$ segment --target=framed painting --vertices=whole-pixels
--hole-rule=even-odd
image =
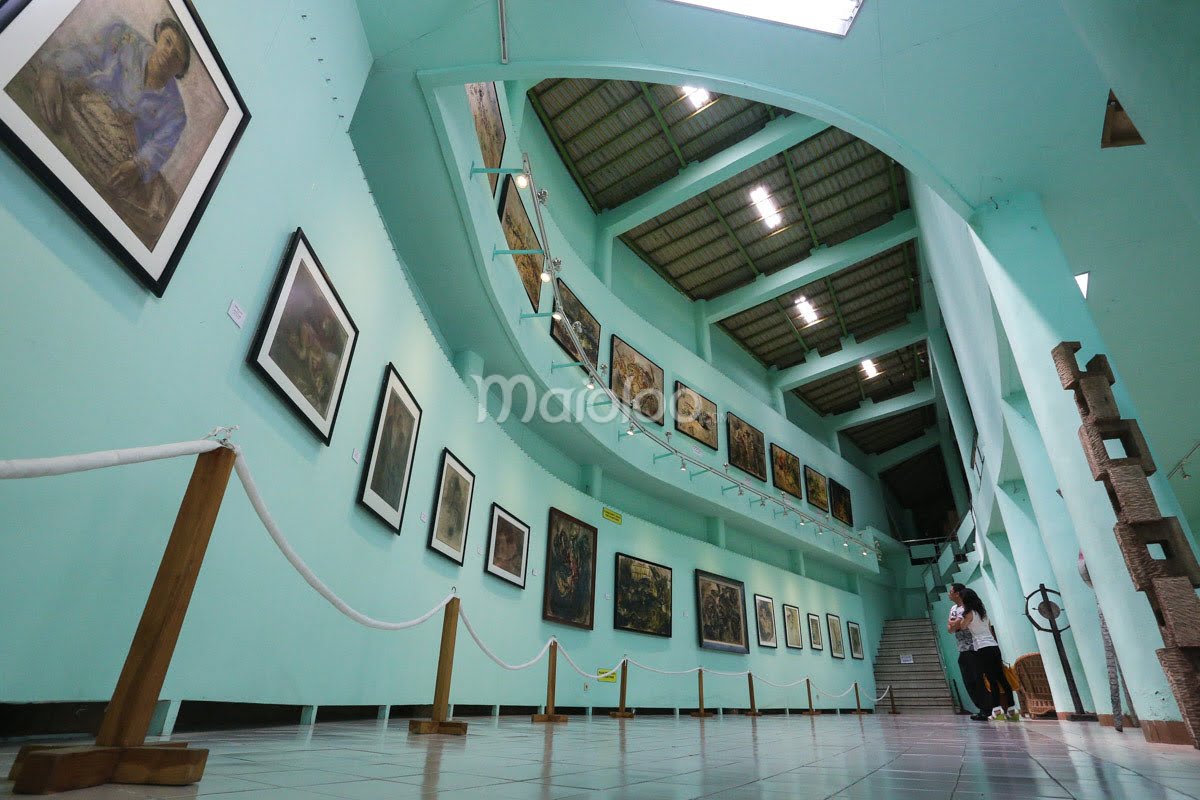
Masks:
[[[422,410],[393,364],[389,364],[385,371],[360,489],[360,502],[397,533],[400,529],[408,492]]]
[[[840,616],[827,613],[826,618],[829,637],[830,651],[833,658],[838,659],[845,659],[845,653]]]
[[[803,642],[801,616],[799,608],[792,605],[782,604],[784,622],[785,644],[787,648],[796,649],[803,649]]]
[[[774,443],[770,445],[772,472],[772,477],[775,487],[803,501],[803,494],[801,486],[801,472],[798,457]]]
[[[713,402],[676,380],[674,396],[674,417],[676,430],[716,451],[718,447],[718,432],[717,407]]]
[[[664,637],[672,636],[672,597],[673,581],[672,568],[622,553],[617,553],[614,596],[614,628]]]
[[[830,477],[828,484],[828,497],[830,509],[833,517],[849,527],[853,527],[853,514],[850,491]]]
[[[22,164],[151,292],[161,298],[251,116],[190,0],[57,0],[37,3],[8,2],[0,14],[0,136]]]
[[[726,413],[727,439],[730,464],[762,481],[767,481],[766,464],[765,441],[762,431],[752,426],[733,413]]]
[[[761,595],[754,594],[756,624],[759,647],[765,647],[776,648],[778,644],[776,622],[774,614],[774,603],[773,598]]]
[[[447,447],[443,452],[438,488],[435,497],[428,543],[428,547],[459,565],[464,564],[468,526],[475,476]]]
[[[739,581],[700,570],[695,571],[699,644],[700,648],[745,654],[749,653],[744,583]]]
[[[823,475],[805,464],[804,469],[805,486],[808,503],[825,512],[829,511],[829,500],[828,479]]]
[[[493,502],[491,509],[491,518],[488,545],[484,568],[486,572],[524,589],[526,580],[530,531],[529,526],[498,504]]]
[[[499,207],[499,215],[508,250],[541,250],[541,244],[512,175],[506,175],[502,185]],[[544,261],[544,254],[518,254],[511,256],[534,313],[538,311],[542,284],[541,277]]]
[[[597,557],[597,528],[552,507],[549,514],[543,604],[543,619],[590,630],[594,627],[595,585]]]
[[[483,158],[483,167],[488,168],[500,168],[506,142],[506,133],[495,83],[491,82],[465,84],[465,88]],[[499,175],[494,173],[488,175],[492,196],[496,193]]]
[[[814,650],[824,650],[824,638],[820,619],[817,614],[809,613],[807,617],[810,647]]]
[[[248,358],[249,362],[308,425],[326,445],[330,444],[335,423],[358,334],[358,330],[302,230],[298,228],[290,240]]]
[[[557,285],[561,306],[556,300],[554,310],[560,312],[563,319],[551,319],[551,336],[573,360],[589,362],[594,368],[598,367],[601,325],[563,281],[558,278]],[[582,358],[572,342],[567,328],[568,324],[572,325],[583,349]]]
[[[847,628],[850,650],[850,654],[853,659],[864,660],[865,658],[860,627],[858,623],[847,621]]]
[[[626,406],[659,425],[663,425],[665,420],[664,401],[664,370],[636,350],[614,333],[611,342],[610,369],[610,386],[620,401]]]

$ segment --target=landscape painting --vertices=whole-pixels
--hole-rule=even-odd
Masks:
[[[617,553],[614,598],[614,628],[664,637],[672,636],[672,570],[668,567],[621,553]]]
[[[597,529],[590,525],[555,508],[551,508],[549,515],[543,601],[543,619],[590,630],[594,627],[595,586],[597,555]]]
[[[762,481],[766,481],[766,463],[765,440],[762,432],[731,412],[726,415],[727,427],[727,438],[730,464]]]
[[[674,397],[675,403],[675,429],[714,450],[718,450],[718,431],[717,408],[713,402],[676,380]]]
[[[798,457],[772,442],[771,449],[772,476],[775,487],[803,501],[800,464]]]
[[[744,583],[700,570],[695,570],[699,643],[701,648],[745,654],[749,653]]]
[[[499,214],[508,250],[541,250],[541,244],[512,175],[506,175],[502,187],[499,205]],[[544,254],[523,253],[511,256],[534,313],[538,311],[542,284],[541,277],[544,261]]]
[[[468,83],[465,88],[483,158],[483,167],[488,168],[500,168],[506,142],[506,133],[495,83],[491,82]],[[492,173],[488,175],[491,191],[494,196],[498,183],[499,174]]]
[[[805,485],[808,503],[825,512],[829,512],[829,499],[828,480],[824,475],[805,465],[804,469]]]
[[[664,370],[617,336],[613,334],[611,348],[611,388],[622,403],[657,424],[664,424]]]

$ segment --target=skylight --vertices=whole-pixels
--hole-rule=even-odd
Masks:
[[[711,94],[705,89],[691,86],[683,86],[682,90],[694,109],[699,109],[711,101]]]
[[[868,379],[878,376],[879,372],[872,359],[866,359],[861,362],[861,365]]]
[[[826,33],[841,37],[846,36],[865,0],[672,0],[676,2]]]
[[[1087,298],[1090,279],[1090,272],[1085,272],[1074,276],[1082,294],[1085,299]]]
[[[795,302],[798,312],[808,325],[815,324],[818,320],[817,312],[809,300],[804,296],[799,296]]]
[[[781,223],[782,219],[777,207],[764,187],[760,186],[750,191],[750,198],[762,218],[768,227],[775,228]]]

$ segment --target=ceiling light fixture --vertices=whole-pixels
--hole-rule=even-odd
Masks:
[[[840,37],[846,36],[862,6],[864,0],[806,0],[800,3],[793,0],[673,0],[680,3],[815,31],[831,34]]]
[[[685,97],[689,100],[694,109],[698,109],[711,101],[711,94],[703,88],[688,86],[681,87]]]
[[[762,185],[750,191],[750,198],[763,220],[769,228],[775,228],[781,223],[782,217],[778,208],[767,191]]]
[[[876,377],[880,374],[878,369],[872,359],[865,359],[860,363],[865,373],[867,378],[871,379]]]
[[[515,183],[519,189],[526,189],[529,185],[530,181],[528,173],[520,173],[515,176]]]
[[[1084,298],[1087,298],[1090,280],[1090,272],[1084,272],[1074,276],[1076,282]]]
[[[819,319],[816,311],[812,304],[805,296],[801,295],[796,299],[795,304],[799,313],[806,323],[810,325],[816,323]]]

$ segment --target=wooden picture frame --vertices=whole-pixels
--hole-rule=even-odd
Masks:
[[[865,660],[865,656],[862,639],[861,629],[858,623],[847,620],[847,627],[850,655],[852,659],[861,660]]]
[[[803,502],[803,494],[800,462],[797,456],[791,453],[775,443],[770,443],[772,475],[772,482],[775,487]]]
[[[673,396],[674,400],[673,413],[675,429],[696,441],[715,451],[719,450],[718,432],[719,428],[717,405],[710,400],[676,379]]]
[[[359,331],[302,229],[298,228],[291,236],[247,359],[268,385],[328,447],[331,441]]]
[[[578,299],[572,290],[560,279],[556,279],[559,295],[562,299],[562,305],[555,299],[554,310],[563,314],[564,320],[551,319],[550,331],[552,339],[561,347],[572,360],[589,362],[595,369],[599,364],[599,352],[601,332],[601,326],[598,321]],[[566,327],[567,321],[580,323],[581,330],[576,333],[584,349],[583,358],[575,349]],[[586,367],[579,368],[586,372]]]
[[[400,532],[411,480],[422,413],[421,407],[393,363],[389,363],[385,370],[360,485],[359,502],[396,533]]]
[[[664,370],[614,333],[611,338],[610,365],[610,387],[621,403],[657,425],[665,425],[665,375]]]
[[[755,617],[758,642],[759,647],[778,648],[778,630],[777,621],[774,615],[774,599],[768,596],[755,594],[754,599]]]
[[[700,648],[743,654],[749,653],[749,645],[744,582],[696,569],[695,571],[698,639]]]
[[[428,548],[461,566],[465,558],[475,476],[448,448],[444,448],[434,498],[427,544]]]
[[[152,294],[162,297],[248,124],[251,115],[191,0],[77,0],[58,4],[10,2],[0,12],[0,137],[19,162]],[[148,87],[146,73],[119,68],[126,61],[149,63],[149,53],[165,46],[170,72],[158,75],[165,81],[159,89]]]
[[[615,555],[614,596],[614,629],[668,638],[672,637],[673,621],[673,570],[667,566],[619,552]]]
[[[836,659],[846,659],[840,616],[830,613],[826,613],[826,621],[829,635],[830,651],[831,656]]]
[[[829,478],[829,504],[832,517],[853,529],[853,513],[851,497],[849,490],[834,479]]]
[[[523,199],[512,175],[505,175],[498,206],[498,213],[508,250],[542,250],[542,244],[526,210]],[[541,279],[545,258],[543,254],[518,254],[511,257],[534,313],[538,313],[543,283]]]
[[[797,606],[786,604],[782,605],[784,623],[785,647],[792,649],[803,649],[803,642],[802,619],[800,610]]]
[[[824,512],[828,513],[830,509],[829,500],[828,480],[826,476],[807,465],[804,465],[805,490],[808,503]]]
[[[550,507],[548,523],[542,618],[549,621],[589,630],[594,629],[596,568],[597,562],[597,528],[558,509]],[[565,558],[570,551],[571,558]]]
[[[824,649],[824,636],[819,615],[812,613],[808,613],[807,618],[810,646],[813,651],[820,651]]]
[[[465,89],[473,119],[483,161],[483,167],[495,169],[501,166],[507,138],[502,111],[495,83],[491,82],[467,83]],[[489,173],[488,178],[492,195],[496,195],[499,173]]]
[[[732,412],[726,412],[727,447],[730,465],[764,482],[767,480],[766,469],[766,447],[764,433]]]
[[[526,585],[530,537],[530,526],[494,501],[491,507],[488,544],[484,564],[484,571],[518,587],[523,590]]]

